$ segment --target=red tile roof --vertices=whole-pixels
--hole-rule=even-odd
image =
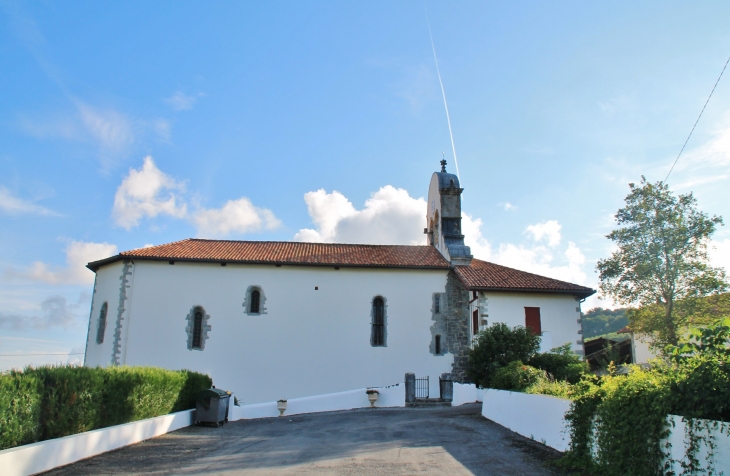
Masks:
[[[109,258],[89,263],[87,267],[94,271],[103,265],[128,258],[135,259],[266,264],[359,267],[439,269],[451,269],[450,264],[433,246],[378,245],[288,242],[273,242],[188,239],[181,241],[123,252]],[[469,266],[454,266],[457,276],[469,290],[487,290],[567,293],[585,297],[596,293],[593,289],[474,259]]]
[[[455,271],[461,282],[470,290],[514,291],[563,293],[574,294],[581,297],[587,297],[597,292],[590,288],[550,278],[479,260],[473,259],[470,266],[455,266]]]
[[[128,258],[137,258],[141,259],[265,264],[397,268],[450,269],[450,264],[433,246],[378,245],[344,244],[289,242],[270,242],[187,239],[181,241],[123,252],[115,256],[88,264],[89,269],[95,271],[102,265]]]

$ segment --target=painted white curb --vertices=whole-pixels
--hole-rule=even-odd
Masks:
[[[48,470],[158,436],[191,425],[194,411],[193,409],[129,423],[95,430],[65,437],[43,441],[0,451],[0,472],[5,476],[25,476]]]

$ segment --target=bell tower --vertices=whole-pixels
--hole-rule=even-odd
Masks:
[[[460,187],[458,176],[446,172],[446,160],[441,160],[441,171],[433,174],[431,180],[428,194],[427,227],[424,231],[428,237],[428,244],[436,247],[446,259],[454,265],[469,265],[473,257],[469,247],[464,244],[464,236],[461,231],[461,195],[464,189]]]

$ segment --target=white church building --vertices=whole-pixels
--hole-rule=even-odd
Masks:
[[[446,172],[443,160],[442,169],[431,177],[426,218],[427,244],[422,246],[240,241],[193,239],[128,251],[87,265],[96,274],[86,348],[85,366],[146,365],[175,369],[189,369],[209,374],[217,387],[232,391],[246,404],[329,393],[371,386],[384,386],[402,382],[406,372],[430,378],[432,395],[438,395],[438,376],[449,371],[456,382],[464,382],[468,350],[475,332],[493,322],[527,326],[542,335],[544,350],[567,343],[577,352],[583,354],[580,302],[594,293],[593,289],[474,259],[461,233],[461,192],[458,177]]]

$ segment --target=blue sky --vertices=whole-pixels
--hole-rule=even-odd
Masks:
[[[424,194],[444,150],[451,171],[455,170],[423,2],[123,2],[38,2],[0,2],[0,241],[0,367],[70,360],[81,356],[6,357],[11,354],[80,352],[85,341],[93,276],[82,264],[118,251],[194,237],[269,240],[309,240],[384,243],[419,243],[425,217]],[[426,2],[449,106],[464,193],[465,232],[476,257],[596,287],[595,262],[612,251],[606,235],[632,181],[664,179],[730,53],[729,4],[725,2],[450,2]],[[722,79],[669,183],[679,193],[694,192],[704,212],[730,217],[727,188],[730,175],[730,77]],[[730,267],[730,233],[725,226],[715,235],[714,263]]]

